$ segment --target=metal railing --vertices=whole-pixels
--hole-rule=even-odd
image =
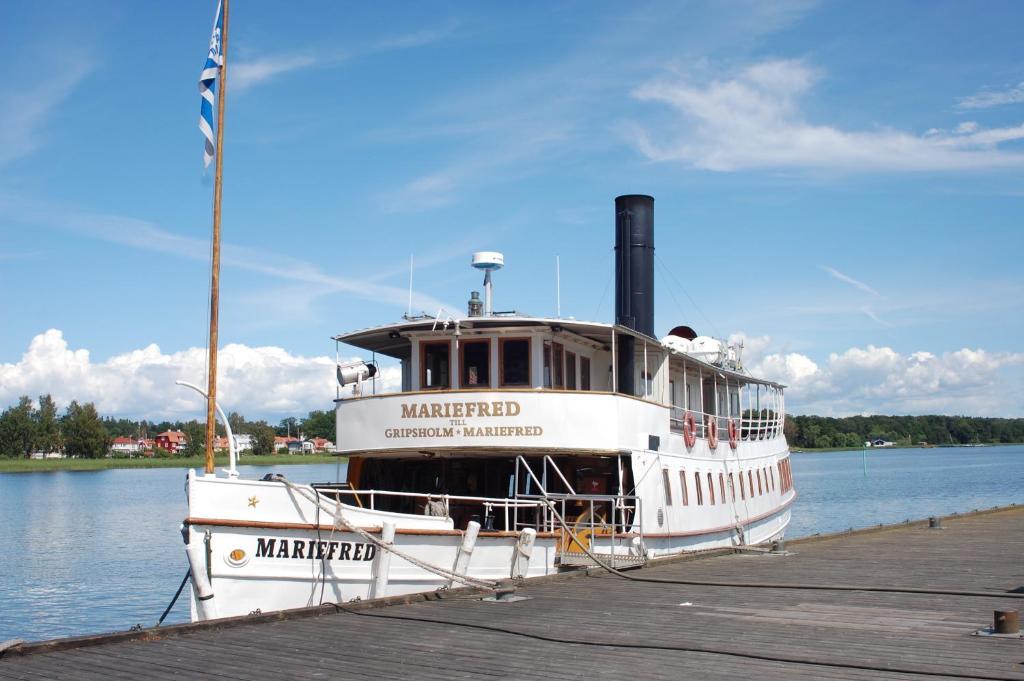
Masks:
[[[731,419],[737,423],[739,441],[768,440],[782,435],[785,419],[782,413],[764,409],[759,412],[745,411],[742,416],[738,415],[729,416],[695,411],[689,411],[694,417],[698,438],[707,439],[709,424],[712,420],[716,420],[719,441],[728,439],[728,424]],[[672,431],[681,433],[684,429],[684,420],[689,410],[673,405],[670,408],[670,426]]]
[[[483,513],[482,518],[485,531],[489,529],[486,519],[495,517],[494,510],[502,513],[505,528],[511,529],[517,522],[516,512],[520,509],[534,508],[539,509],[546,506],[543,502],[516,498],[501,498],[445,494],[433,494],[367,489],[355,489],[327,484],[318,484],[313,487],[319,494],[328,493],[338,495],[338,501],[344,495],[351,497],[355,505],[371,511],[377,510],[379,498],[387,498],[420,499],[424,500],[424,515],[451,518],[451,503],[470,506],[479,505]],[[440,512],[429,512],[434,509]],[[435,507],[432,503],[440,504]]]
[[[642,526],[642,503],[637,495],[606,495],[556,494],[519,495],[519,499],[539,501],[543,504],[542,515],[543,521],[538,530],[563,533],[558,549],[559,554],[576,554],[585,555],[586,551],[578,542],[583,542],[590,551],[598,555],[642,558],[644,553]],[[559,516],[563,519],[571,534],[561,524]]]
[[[516,499],[540,504],[531,519],[521,520],[517,507],[514,514],[515,530],[532,527],[539,531],[562,532],[559,553],[585,554],[583,547],[578,545],[577,539],[587,542],[591,551],[613,556],[628,556],[633,552],[638,560],[644,557],[642,534],[642,506],[640,497],[633,495],[578,494],[550,456],[543,456],[541,474],[539,478],[523,456],[517,456],[514,480]],[[549,466],[557,475],[557,479],[568,489],[567,493],[549,492],[547,488]],[[520,480],[525,481],[526,491],[521,491]],[[638,538],[636,552],[631,541]],[[536,488],[536,494],[530,490],[531,482]],[[631,543],[624,547],[623,540]]]

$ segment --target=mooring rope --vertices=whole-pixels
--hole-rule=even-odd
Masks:
[[[174,596],[161,616],[155,626],[159,627],[163,622],[171,611],[182,592],[191,575],[191,567],[186,572],[181,583],[178,588]]]
[[[321,502],[318,495],[309,494],[305,488],[292,482],[280,474],[275,474],[271,479],[282,483],[291,490],[312,503],[333,519],[335,527],[358,535],[381,550],[386,551],[424,570],[453,581],[477,588],[494,589],[498,588],[498,582],[476,578],[426,562],[398,549],[394,545],[379,539],[370,533],[348,522],[339,509],[335,510],[325,506]]]

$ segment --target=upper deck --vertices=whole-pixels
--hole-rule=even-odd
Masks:
[[[782,434],[783,385],[750,377],[739,368],[729,368],[697,359],[623,326],[573,320],[510,316],[492,316],[450,320],[420,319],[339,335],[335,340],[401,361],[401,391],[374,395],[374,386],[364,385],[361,395],[337,399],[337,437],[340,454],[477,451],[540,449],[596,453],[635,449],[683,450],[682,435],[685,413],[693,413],[696,436],[705,445],[717,429],[725,442],[731,420],[735,423],[737,440],[765,440]],[[631,355],[629,371],[623,371],[623,348]]]

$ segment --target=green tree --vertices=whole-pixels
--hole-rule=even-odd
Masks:
[[[308,438],[322,437],[334,442],[335,440],[335,429],[336,423],[335,412],[329,411],[313,410],[301,423],[301,431]]]
[[[183,452],[184,456],[191,457],[200,457],[205,455],[205,425],[193,420],[182,424],[181,429],[185,434],[187,442]]]
[[[34,447],[36,451],[47,453],[60,451],[64,445],[55,403],[50,394],[39,396],[39,408],[35,414],[35,428]]]
[[[276,430],[277,436],[286,436],[297,437],[299,432],[299,420],[294,417],[289,417],[281,420]]]
[[[251,431],[254,437],[254,441],[253,454],[260,455],[269,455],[274,453],[274,438],[276,434],[275,430],[263,421],[250,424]]]
[[[110,438],[93,404],[89,402],[82,406],[76,401],[72,401],[68,407],[61,424],[65,442],[65,451],[68,456],[83,458],[100,458],[106,455],[110,444]]]
[[[10,407],[0,415],[0,454],[9,457],[26,457],[31,454],[35,438],[36,428],[34,417],[35,412],[31,398],[22,395],[17,406]]]
[[[228,413],[228,421],[232,428],[233,434],[249,433],[249,424],[242,415],[233,411]]]

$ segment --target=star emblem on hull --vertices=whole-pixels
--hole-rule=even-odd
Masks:
[[[255,496],[253,496],[249,498],[248,503],[249,507],[256,508],[257,504],[259,503],[259,499]]]

